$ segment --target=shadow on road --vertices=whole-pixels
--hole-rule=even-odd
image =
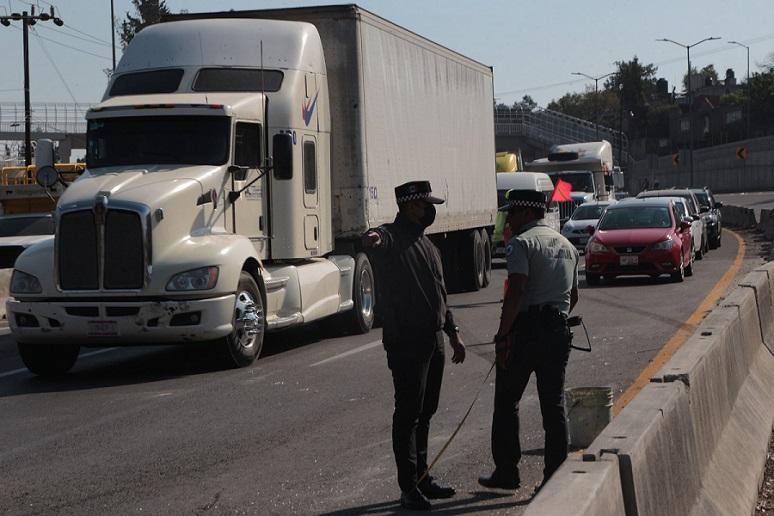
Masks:
[[[107,352],[96,357],[81,357],[72,370],[64,375],[46,378],[28,373],[6,379],[0,384],[0,398],[24,394],[52,392],[63,392],[104,388],[125,385],[144,384],[190,376],[218,373],[227,374],[232,369],[220,348],[212,343],[193,343],[185,345],[134,346]],[[330,330],[321,330],[315,323],[308,326],[266,335],[262,354],[258,361],[315,343],[330,336]],[[95,348],[82,348],[81,355],[95,351]]]
[[[528,495],[524,498],[517,498],[518,494],[500,491],[474,491],[465,498],[461,498],[459,494],[457,498],[444,501],[431,501],[433,514],[447,514],[451,515],[493,511],[528,505],[532,499],[532,494]],[[399,502],[395,501],[384,502],[360,506],[324,513],[320,516],[351,516],[363,514],[414,514],[414,511],[406,511],[400,507]],[[491,504],[486,502],[499,502]]]

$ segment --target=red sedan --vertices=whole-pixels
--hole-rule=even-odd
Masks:
[[[601,277],[610,278],[626,275],[648,275],[652,277],[669,274],[674,281],[679,282],[693,273],[692,239],[690,232],[690,222],[681,220],[671,200],[654,198],[625,200],[609,207],[593,232],[585,250],[586,280],[589,285],[598,284]]]

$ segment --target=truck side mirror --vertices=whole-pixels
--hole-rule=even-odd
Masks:
[[[293,140],[290,134],[283,133],[274,135],[273,140],[273,149],[274,177],[277,179],[283,179],[287,180],[292,179],[293,173]]]

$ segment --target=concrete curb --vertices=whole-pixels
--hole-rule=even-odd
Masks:
[[[644,388],[599,435],[583,456],[586,461],[606,463],[595,470],[585,461],[579,466],[577,459],[567,461],[530,505],[527,514],[560,514],[556,509],[562,503],[562,514],[690,515],[723,514],[750,514],[755,506],[774,417],[774,404],[770,402],[774,384],[774,263],[770,262],[748,274],[729,295],[705,318],[696,331]],[[617,459],[618,479],[606,472],[612,457]],[[573,480],[582,466],[589,472],[583,484]],[[623,509],[609,501],[618,499],[618,489],[623,500]],[[597,495],[602,498],[597,506],[592,506]],[[750,214],[740,213],[741,222]]]

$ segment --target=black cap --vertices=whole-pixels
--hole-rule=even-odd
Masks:
[[[423,200],[429,203],[436,204],[441,204],[445,202],[444,200],[431,195],[430,181],[413,181],[397,186],[395,189],[395,194],[397,203],[400,204],[414,200]]]
[[[505,197],[508,202],[497,209],[500,211],[509,211],[514,208],[519,207],[525,207],[542,209],[546,209],[546,198],[544,193],[536,190],[526,190],[512,189],[507,191]]]

